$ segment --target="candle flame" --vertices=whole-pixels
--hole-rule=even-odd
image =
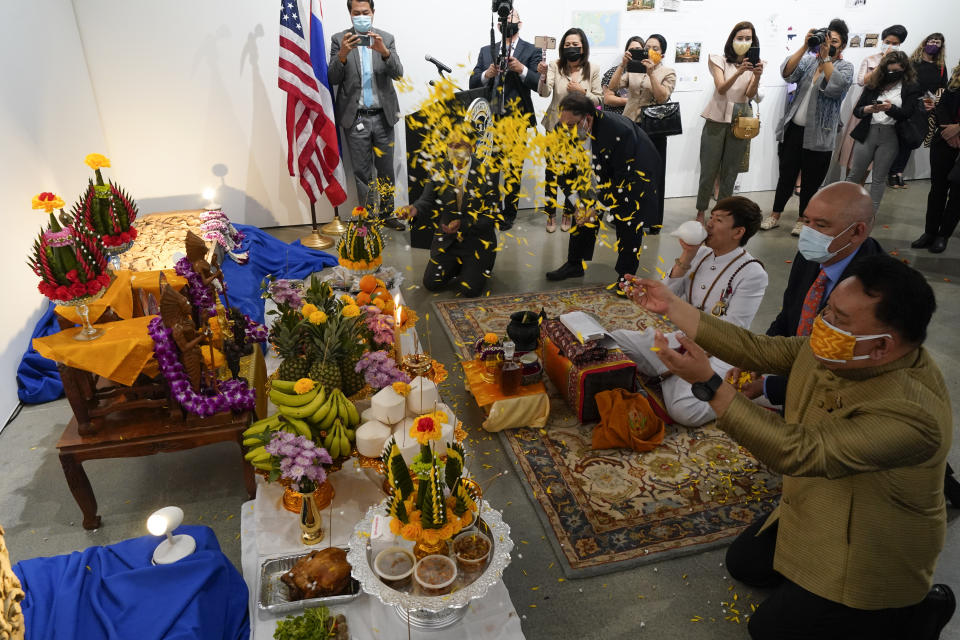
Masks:
[[[401,322],[402,314],[402,306],[400,303],[400,295],[398,292],[394,297],[394,303],[395,315],[394,319],[395,321],[395,325],[399,327]]]

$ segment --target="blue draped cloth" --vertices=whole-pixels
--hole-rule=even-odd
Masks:
[[[249,638],[248,590],[240,574],[223,554],[212,530],[201,526],[182,526],[173,533],[193,535],[198,545],[195,553],[173,564],[152,567],[152,553],[162,538],[147,535],[105,547],[93,547],[66,555],[21,561],[13,567],[26,593],[23,605],[27,640],[162,640],[236,640]]]
[[[226,257],[222,266],[228,289],[227,293],[231,305],[238,308],[252,319],[260,323],[264,322],[264,302],[260,295],[260,285],[267,275],[273,275],[279,278],[302,279],[327,267],[336,265],[337,259],[329,253],[304,247],[298,240],[288,245],[254,226],[235,224],[236,228],[245,234],[244,241],[237,251],[249,251],[249,261],[243,266]],[[43,403],[57,399],[62,395],[63,389],[55,363],[41,356],[33,349],[32,341],[22,359],[17,371],[18,394],[20,401],[26,403]],[[51,305],[34,329],[33,337],[41,337],[58,332],[59,328]]]

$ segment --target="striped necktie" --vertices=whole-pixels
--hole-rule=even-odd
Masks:
[[[824,269],[821,269],[816,279],[809,289],[804,300],[801,316],[797,329],[796,336],[809,336],[811,332],[813,323],[818,313],[826,288],[827,283],[829,279]]]

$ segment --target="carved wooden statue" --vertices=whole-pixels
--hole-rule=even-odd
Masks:
[[[180,352],[180,357],[192,389],[196,392],[200,391],[204,368],[204,363],[200,346],[204,338],[197,330],[192,318],[192,307],[187,299],[171,287],[163,286],[160,304],[160,315],[165,327],[169,328],[172,332],[172,336]]]
[[[208,287],[214,286],[211,284],[218,276],[218,269],[214,269],[206,258],[208,250],[206,243],[198,236],[191,231],[188,231],[185,240],[185,246],[187,257],[193,267],[195,272],[199,275],[204,285]]]
[[[0,608],[0,640],[23,640],[25,635],[24,620],[20,604],[25,595],[18,579],[13,572],[4,538],[5,532],[0,526],[0,599],[2,599],[2,608]]]

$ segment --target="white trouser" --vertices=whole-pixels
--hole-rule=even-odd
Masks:
[[[676,376],[671,376],[660,384],[666,411],[677,424],[692,427],[700,426],[715,419],[716,415],[708,402],[700,401],[693,396],[691,384]],[[628,357],[636,363],[639,371],[645,375],[661,375],[668,371],[654,352],[650,351],[655,333],[651,327],[644,331],[616,330],[610,334]],[[723,378],[732,366],[714,357],[710,357],[710,364],[715,373]],[[668,334],[668,340],[671,344],[671,348],[675,348],[678,344],[673,334]]]

